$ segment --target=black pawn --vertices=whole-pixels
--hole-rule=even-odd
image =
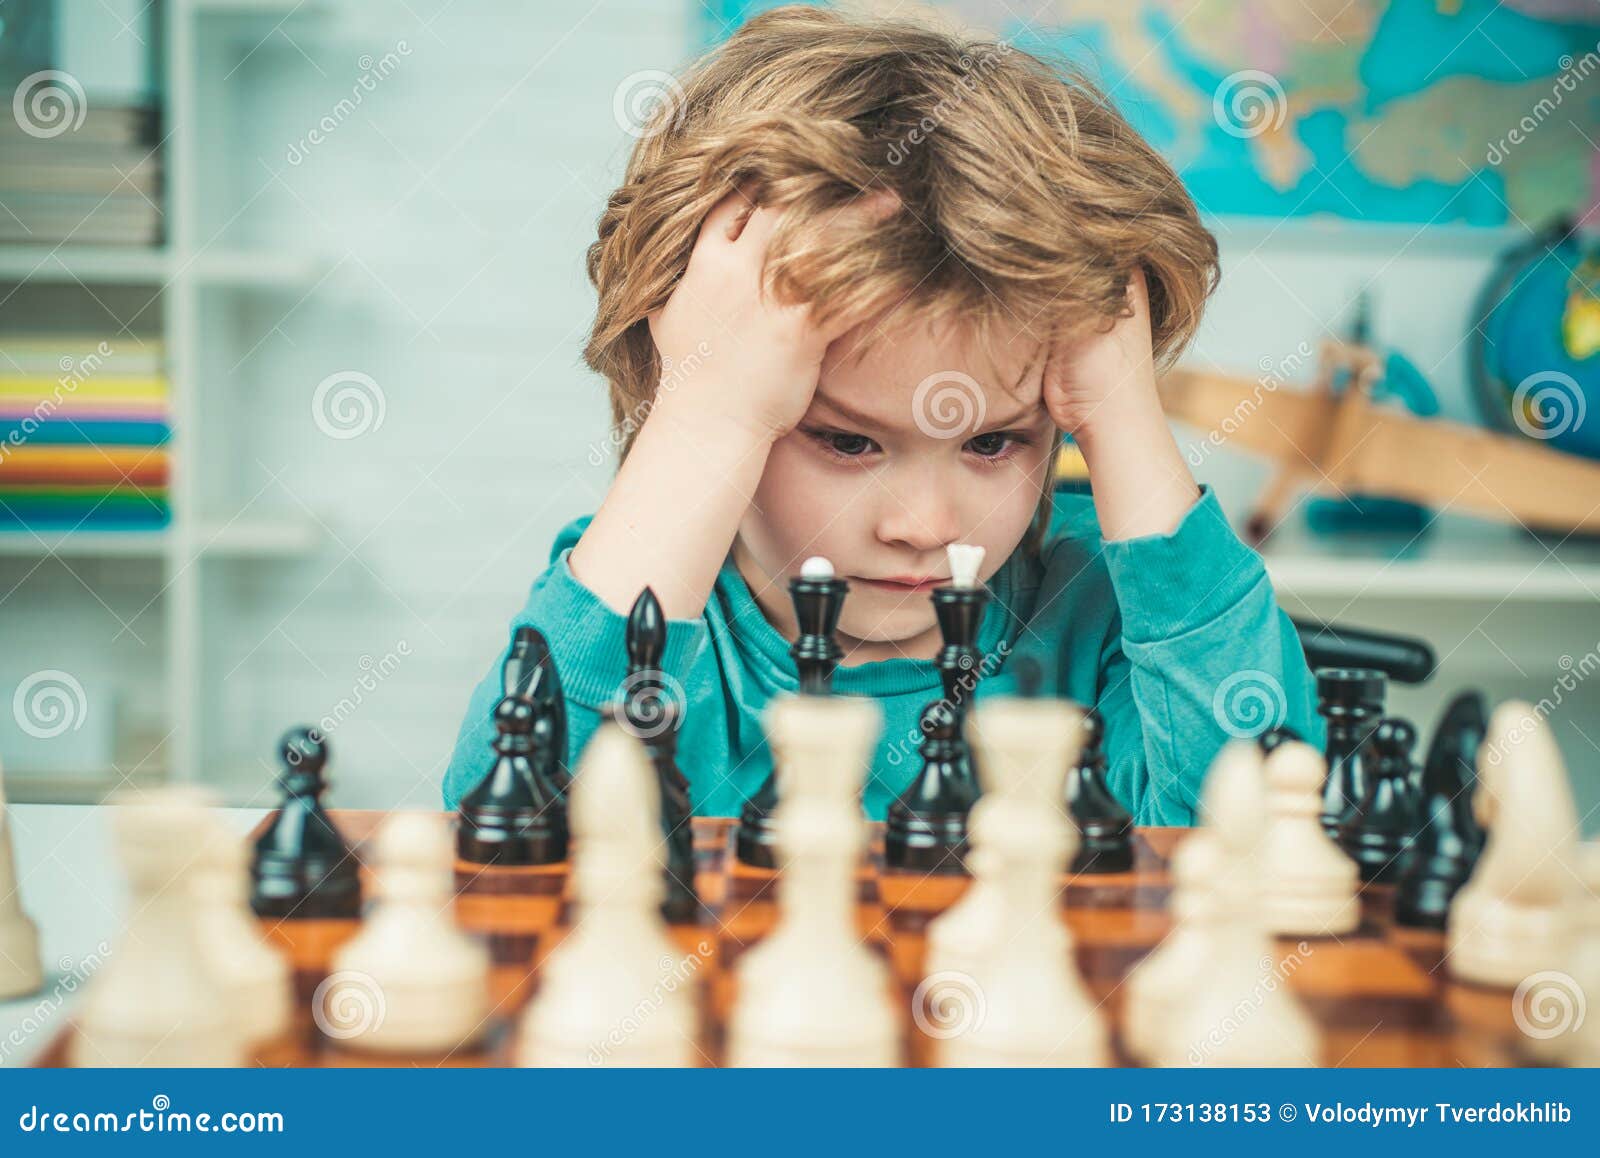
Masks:
[[[1415,727],[1401,718],[1383,719],[1371,734],[1368,743],[1370,754],[1366,767],[1368,777],[1363,798],[1347,823],[1340,829],[1339,843],[1359,867],[1364,882],[1392,883],[1398,879],[1415,833],[1418,819],[1412,752],[1416,739]]]
[[[1089,709],[1084,716],[1082,748],[1077,766],[1069,771],[1066,781],[1066,805],[1080,833],[1079,847],[1071,867],[1071,872],[1098,874],[1130,871],[1133,863],[1133,819],[1117,800],[1105,781],[1104,720],[1097,710]]]
[[[320,802],[327,785],[324,774],[328,757],[327,742],[316,729],[298,728],[286,734],[281,743],[279,785],[285,797],[265,833],[256,841],[252,864],[252,908],[258,916],[285,919],[358,919],[362,901],[358,861]]]
[[[983,587],[938,587],[930,594],[944,643],[934,661],[940,673],[943,698],[925,708],[919,723],[926,737],[920,749],[924,759],[922,771],[890,807],[885,830],[885,863],[888,868],[950,874],[964,872],[967,816],[979,793],[977,776],[965,733],[965,717],[981,671],[981,655],[975,643],[989,592]]]
[[[1368,787],[1367,741],[1383,716],[1386,677],[1376,669],[1328,668],[1316,672],[1318,711],[1327,720],[1326,774],[1320,819],[1325,831],[1334,838],[1353,817]]]
[[[801,576],[790,579],[789,589],[797,620],[797,637],[789,651],[797,666],[800,694],[830,695],[833,672],[842,654],[834,635],[849,583],[839,578],[812,579]],[[742,808],[735,846],[738,861],[753,867],[776,870],[778,862],[774,817],[778,802],[776,767]]]
[[[652,588],[644,588],[631,610],[624,639],[629,662],[620,715],[624,726],[642,741],[656,774],[661,797],[661,824],[667,851],[662,914],[670,923],[692,923],[700,911],[695,886],[695,866],[689,782],[676,763],[677,740],[682,721],[681,707],[668,692],[661,668],[666,642],[666,620]]]
[[[1446,708],[1435,731],[1422,772],[1420,809],[1421,825],[1396,890],[1394,913],[1398,925],[1444,929],[1453,897],[1471,875],[1485,838],[1473,811],[1477,757],[1487,729],[1487,709],[1482,693],[1470,691],[1458,695]]]
[[[889,808],[885,833],[885,862],[888,867],[925,873],[951,875],[965,873],[964,859],[967,851],[967,816],[977,795],[974,783],[963,771],[958,714],[942,699],[925,706],[919,724],[924,737],[919,749],[923,762],[920,774]]]
[[[493,713],[496,736],[491,746],[496,755],[488,774],[460,801],[457,846],[459,858],[471,863],[527,866],[560,863],[566,859],[569,839],[562,778],[557,775],[562,753],[557,747],[555,715],[561,702],[554,661],[545,636],[530,626],[517,629],[502,669],[503,694]]]

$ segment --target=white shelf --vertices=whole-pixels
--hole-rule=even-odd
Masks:
[[[1390,545],[1316,537],[1300,526],[1286,528],[1273,535],[1261,552],[1277,593],[1288,597],[1387,598],[1438,601],[1574,602],[1600,605],[1600,544],[1576,540],[1542,543],[1517,529],[1445,515],[1413,543],[1401,538]]]
[[[41,283],[62,282],[81,282],[87,284],[158,284],[167,280],[171,269],[171,253],[164,248],[125,246],[94,246],[64,244],[60,245],[0,245],[0,279]]]
[[[301,520],[262,520],[254,519],[151,530],[63,532],[0,531],[0,556],[33,557],[48,555],[64,558],[139,558],[160,559],[175,549],[199,555],[239,558],[290,557],[310,553],[322,540],[321,532],[312,522]]]
[[[314,280],[324,263],[314,254],[232,247],[208,247],[191,254],[181,254],[169,248],[64,246],[0,246],[0,279],[38,283],[131,284],[164,285],[184,276],[206,285],[267,288],[301,286]]]

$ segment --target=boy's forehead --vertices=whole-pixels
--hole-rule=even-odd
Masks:
[[[1013,328],[997,327],[987,348],[979,342],[974,329],[916,319],[895,326],[868,324],[858,325],[829,346],[821,368],[816,398],[824,404],[838,403],[854,413],[879,419],[886,426],[900,425],[918,389],[936,388],[940,381],[957,381],[970,389],[973,382],[984,395],[990,416],[997,417],[1035,411],[1041,399],[1042,363],[1040,342]]]

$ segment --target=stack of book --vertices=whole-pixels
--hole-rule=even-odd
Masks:
[[[94,105],[61,113],[68,121],[34,124],[24,103],[19,115],[0,118],[0,222],[0,242],[18,244],[158,245],[162,240],[162,171],[156,115],[150,107]]]
[[[0,533],[27,530],[77,531],[160,528],[169,522],[169,421],[168,395],[160,341],[59,335],[24,338],[0,337],[0,471]]]

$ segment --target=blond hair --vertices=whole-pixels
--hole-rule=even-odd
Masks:
[[[978,40],[902,20],[851,17],[832,10],[793,5],[759,14],[691,67],[641,130],[622,184],[610,197],[586,259],[599,302],[584,360],[609,383],[614,435],[624,457],[663,377],[645,316],[664,305],[686,268],[701,224],[714,205],[735,188],[785,212],[769,243],[765,278],[780,300],[812,302],[817,313],[966,324],[987,347],[998,325],[1016,326],[1048,345],[1127,313],[1128,278],[1141,267],[1147,280],[1154,351],[1159,365],[1169,364],[1192,337],[1218,275],[1216,246],[1174,170],[1135,132],[1092,82],[1063,62],[1050,63],[1001,41]],[[879,224],[835,222],[824,241],[814,226],[863,193],[891,188],[904,208]],[[1048,517],[1048,485],[1031,541]]]

